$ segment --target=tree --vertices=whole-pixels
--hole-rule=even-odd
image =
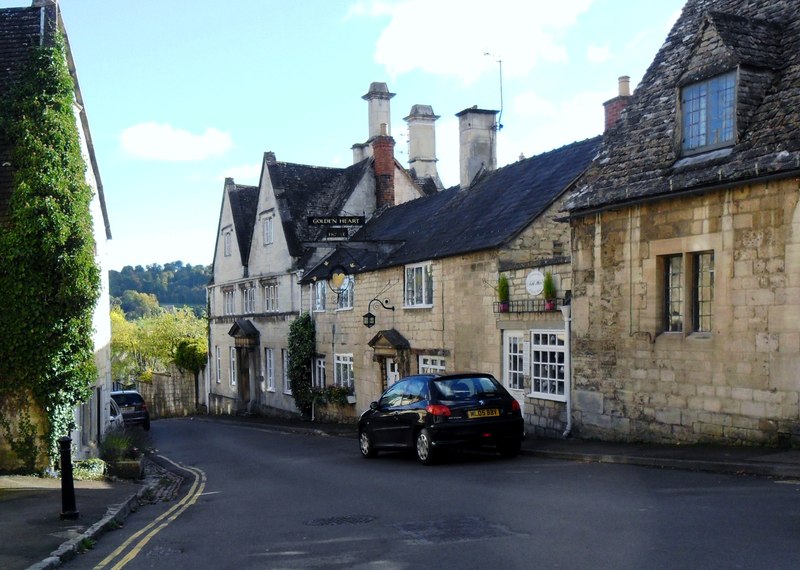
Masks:
[[[52,44],[34,48],[10,99],[0,106],[0,138],[11,143],[14,173],[7,225],[0,230],[0,328],[4,333],[4,341],[0,345],[0,398],[24,397],[28,393],[45,413],[48,421],[44,436],[51,459],[56,457],[58,437],[65,435],[73,428],[72,408],[87,399],[97,375],[94,359],[93,314],[100,290],[100,273],[95,262],[91,212],[92,190],[86,181],[79,135],[73,110],[74,85],[67,67],[64,39],[57,33]]]

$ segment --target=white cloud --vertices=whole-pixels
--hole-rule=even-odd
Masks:
[[[197,161],[224,154],[232,145],[232,140],[229,134],[213,128],[207,128],[205,132],[199,135],[167,124],[161,124],[153,122],[145,122],[127,128],[120,134],[120,143],[124,151],[134,157],[154,160],[171,161]]]
[[[465,84],[473,83],[482,73],[496,70],[496,59],[502,59],[504,73],[511,77],[525,76],[539,61],[554,62],[567,62],[567,52],[562,37],[581,13],[587,11],[593,0],[575,0],[559,3],[523,2],[516,0],[495,0],[488,11],[483,0],[405,0],[389,3],[376,0],[361,0],[351,5],[347,17],[390,17],[389,22],[376,43],[375,61],[384,66],[392,78],[417,69],[432,74],[457,77]],[[488,51],[493,57],[484,56]]]
[[[592,63],[602,63],[610,59],[611,55],[610,47],[608,44],[601,46],[589,45],[587,49],[587,60]]]
[[[257,184],[260,178],[262,165],[259,163],[252,163],[254,164],[249,164],[232,167],[224,171],[219,179],[232,178],[237,184]]]

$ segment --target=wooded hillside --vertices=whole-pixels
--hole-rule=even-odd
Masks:
[[[198,309],[204,309],[206,304],[206,295],[205,288],[209,281],[211,273],[211,266],[185,264],[179,260],[164,265],[154,264],[143,267],[139,265],[135,267],[126,266],[120,271],[111,270],[109,274],[110,288],[110,295],[118,304],[126,291],[134,291],[141,294],[153,295],[157,299],[159,306],[188,306]]]

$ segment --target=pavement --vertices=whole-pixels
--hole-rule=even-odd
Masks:
[[[75,481],[76,504],[80,515],[77,520],[61,520],[61,480],[27,476],[0,476],[0,568],[11,570],[56,568],[101,537],[103,533],[119,527],[129,515],[144,504],[176,499],[181,480],[179,475],[166,470],[154,461],[146,458],[143,479],[135,481],[117,480],[99,482]],[[573,461],[621,464],[800,480],[800,450],[756,447],[730,447],[706,445],[665,445],[618,443],[565,439],[541,439],[529,437],[524,443],[522,453],[531,456]],[[288,433],[305,433],[318,436],[352,438],[354,454],[358,454],[356,426],[267,417],[195,416],[194,420],[214,423],[244,425]]]

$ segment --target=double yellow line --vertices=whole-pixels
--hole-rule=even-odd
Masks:
[[[196,468],[182,466],[167,458],[159,455],[158,457],[170,463],[177,468],[191,473],[194,477],[194,481],[187,495],[179,502],[142,529],[135,533],[113,552],[96,566],[95,570],[104,569],[116,559],[121,556],[123,552],[128,551],[111,569],[117,570],[123,567],[137,556],[145,545],[159,532],[171,523],[187,509],[196,502],[205,489],[206,481],[206,474],[201,470]]]

